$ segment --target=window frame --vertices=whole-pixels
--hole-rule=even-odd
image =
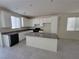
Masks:
[[[12,29],[15,29],[15,28],[21,28],[21,18],[16,16],[11,16],[11,27]],[[12,23],[13,20],[12,19],[12,17],[14,18],[14,22],[15,24],[13,25],[13,23]],[[15,22],[19,20],[19,22]],[[18,24],[19,24],[19,27]],[[16,21],[15,20],[16,19]],[[15,25],[15,26],[14,26]]]
[[[79,31],[79,29],[77,29],[77,20],[79,20],[79,17],[67,17],[67,29],[65,30],[70,31]],[[74,18],[75,21],[73,25],[74,25],[74,26],[73,30],[69,30],[68,27],[68,18]]]

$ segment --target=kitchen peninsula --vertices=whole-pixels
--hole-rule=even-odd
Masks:
[[[44,32],[40,33],[38,32],[39,33],[35,32],[37,33],[31,32],[29,33],[27,33],[26,36],[26,45],[29,46],[42,49],[51,51],[56,52],[57,52],[57,46],[58,36],[54,33],[42,33]]]
[[[12,46],[17,43],[23,39],[25,39],[26,35],[25,37],[25,33],[30,31],[34,29],[31,27],[23,27],[21,28],[14,28],[16,29],[8,28],[0,28],[0,45],[1,47],[5,46],[9,47]]]

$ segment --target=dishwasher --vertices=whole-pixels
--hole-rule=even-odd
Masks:
[[[19,38],[18,34],[19,33],[10,35],[10,46],[12,46],[18,43],[19,42]]]

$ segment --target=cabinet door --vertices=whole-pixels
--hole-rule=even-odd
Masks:
[[[3,46],[6,47],[10,47],[10,37],[8,35],[4,35],[2,36],[3,40]]]
[[[19,35],[19,41],[20,41],[24,39],[25,39],[25,34],[24,36],[25,33],[24,32],[20,32]]]
[[[23,41],[21,40],[26,39],[26,33],[32,32],[34,31],[23,31],[25,32],[20,32],[19,35],[19,41]]]
[[[57,39],[44,38],[40,37],[27,36],[26,35],[27,40],[25,41],[27,42],[26,45],[29,46],[35,47],[38,48],[47,50],[55,52],[57,52]]]

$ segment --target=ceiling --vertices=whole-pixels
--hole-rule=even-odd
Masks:
[[[0,0],[0,6],[3,7],[7,8],[13,11],[23,15],[30,16],[38,16],[47,15],[61,13],[75,12],[79,12],[79,0]]]

